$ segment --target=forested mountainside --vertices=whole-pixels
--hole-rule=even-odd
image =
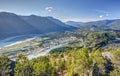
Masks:
[[[39,33],[39,30],[34,27],[25,21],[23,20],[18,16],[12,13],[1,12],[0,15],[0,38],[13,37],[11,36],[26,34],[35,33]]]
[[[76,29],[75,27],[69,26],[58,20],[51,17],[42,17],[33,15],[29,16],[20,16],[13,13],[5,12],[0,12],[0,38],[5,38],[15,36],[21,35],[36,34],[43,34],[53,32],[61,32],[70,31]]]
[[[120,22],[120,19],[110,20],[104,20],[92,22],[76,22],[70,21],[66,23],[61,22],[61,21],[56,19],[52,17],[44,17],[33,15],[27,16],[23,16],[17,15],[13,13],[5,12],[1,12],[0,15],[0,36],[1,34],[0,38],[5,38],[15,36],[21,35],[36,34],[43,34],[53,32],[59,32],[72,31],[78,28],[92,30],[97,30],[95,31],[100,30],[98,31],[109,30],[120,31],[120,24],[119,26]]]
[[[51,17],[43,17],[33,15],[29,16],[22,16],[20,17],[28,23],[32,25],[36,28],[40,30],[44,35],[44,33],[55,32],[64,32],[65,30],[68,31],[75,29],[75,27],[73,27],[69,26],[58,20]]]
[[[67,24],[78,27],[82,29],[85,28],[85,29],[98,30],[109,30],[120,31],[120,19],[114,19],[112,20],[104,20],[96,21],[86,22],[82,23],[84,22],[79,22],[69,21],[65,23]]]
[[[71,50],[64,52],[51,54],[44,56],[39,57],[31,60],[28,60],[28,59],[25,55],[21,54],[16,58],[14,72],[12,72],[11,71],[10,66],[9,66],[11,62],[9,58],[7,56],[1,55],[0,58],[0,62],[1,66],[0,71],[1,69],[0,75],[3,76],[7,76],[11,74],[11,76],[14,74],[16,76],[50,76],[84,76],[119,76],[119,71],[120,66],[118,65],[120,60],[119,61],[120,55],[120,49],[113,50],[111,49],[99,50],[101,49],[95,50],[91,50],[91,51],[88,49],[82,49],[80,50]],[[12,63],[13,65],[13,62]]]

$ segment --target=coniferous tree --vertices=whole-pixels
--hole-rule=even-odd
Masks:
[[[25,55],[21,54],[20,53],[16,59],[15,71],[15,75],[18,76],[32,76],[32,68],[28,59]]]
[[[4,55],[0,55],[0,76],[8,76],[9,75],[11,71],[10,67],[10,63],[11,63],[9,58],[8,57]]]

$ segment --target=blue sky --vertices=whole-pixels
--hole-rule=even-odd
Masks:
[[[68,20],[77,21],[82,21],[84,22],[93,21],[107,19],[115,19],[120,18],[120,0],[0,0],[0,10],[1,12],[4,11],[15,13],[21,15],[29,15],[33,14],[41,16],[50,16],[54,17],[63,21],[70,21]]]

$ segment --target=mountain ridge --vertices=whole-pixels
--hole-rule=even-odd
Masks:
[[[5,12],[0,12],[0,39],[3,38],[5,38],[15,36],[21,35],[34,34],[44,34],[52,32],[59,32],[72,31],[79,28],[81,29],[84,28],[88,29],[105,30],[109,29],[112,30],[118,30],[119,32],[120,28],[120,19],[106,20],[95,21],[89,22],[77,22],[71,21],[67,23],[64,23],[61,21],[52,17],[43,17],[35,15],[25,16],[18,15],[13,13]]]
[[[85,22],[81,24],[78,25],[79,22],[74,22],[77,24],[72,26],[76,26],[80,28],[86,28],[91,29],[92,28],[99,29],[103,29],[103,30],[107,29],[116,30],[120,30],[120,19],[114,19],[110,20],[101,20],[97,21]],[[81,22],[80,21],[80,23],[81,23]],[[69,23],[69,25],[70,25],[70,24]]]
[[[55,22],[53,21],[49,19],[47,18],[49,17],[44,17],[33,15],[27,16],[23,16],[17,15],[13,13],[5,12],[0,12],[0,39],[3,38],[4,38],[20,35],[35,34],[42,34],[52,32],[58,32],[71,31],[72,29],[76,29],[76,28],[68,26],[60,21],[56,19],[55,20],[57,21]],[[22,17],[26,17],[25,19]],[[60,22],[57,24],[56,22]],[[63,24],[62,26],[59,24]]]

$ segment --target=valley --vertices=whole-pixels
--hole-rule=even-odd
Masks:
[[[3,54],[7,55],[8,56],[12,59],[15,59],[16,58],[18,54],[23,54],[27,55],[29,59],[35,58],[41,55],[42,55],[42,56],[47,54],[50,51],[56,48],[63,47],[61,46],[67,45],[67,44],[77,40],[77,38],[70,36],[72,37],[65,37],[55,38],[53,39],[49,37],[41,35],[37,34],[39,35],[29,35],[25,37],[26,36],[19,36],[18,38],[18,36],[11,38],[5,39],[7,40],[2,40],[1,42],[1,46],[0,53]]]
[[[0,75],[3,76],[9,75],[14,76],[22,76],[26,75],[27,76],[95,76],[99,75],[104,76],[117,76],[119,72],[119,65],[120,43],[120,34],[119,29],[120,19],[109,20],[105,20],[86,22],[73,22],[75,21],[62,22],[59,20],[52,17],[43,17],[35,15],[23,16],[18,15],[13,13],[5,12],[1,12],[0,15],[0,66]],[[2,71],[3,73],[2,75],[1,73]]]
[[[0,0],[0,76],[120,76],[120,7],[120,0]]]

